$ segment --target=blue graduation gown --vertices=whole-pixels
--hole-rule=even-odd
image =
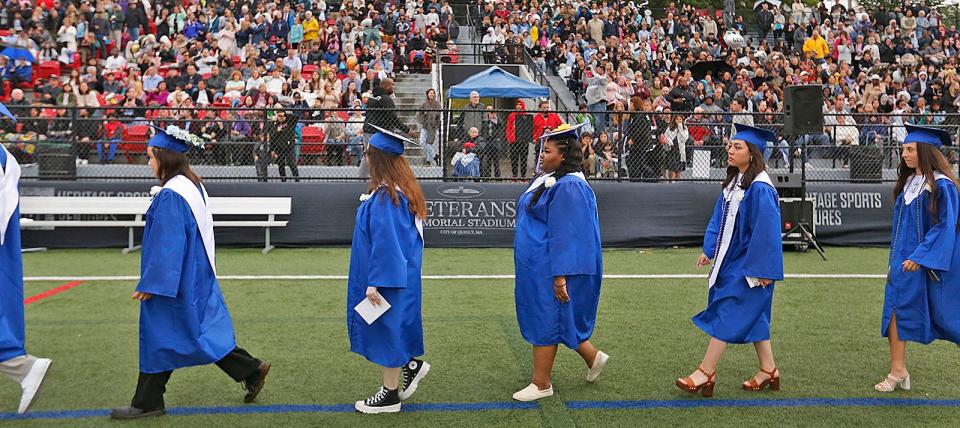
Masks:
[[[929,191],[923,190],[917,198],[907,205],[903,192],[899,195],[895,206],[889,281],[886,283],[881,335],[887,336],[892,315],[896,312],[897,326],[900,339],[927,344],[938,338],[960,344],[960,240],[957,230],[959,197],[955,184],[948,179],[937,179],[937,191],[938,223],[928,208],[931,195]],[[923,267],[914,272],[903,272],[902,265],[905,260],[911,260]],[[933,271],[941,278],[939,283],[932,280],[927,271]]]
[[[478,177],[480,174],[480,162],[479,157],[474,154],[474,155],[466,165],[461,160],[454,163],[452,170],[451,175],[455,177]]]
[[[0,361],[6,361],[26,354],[25,347],[25,339],[23,293],[23,279],[19,215],[19,207],[16,208],[7,225],[4,242],[0,249]],[[0,148],[0,167],[6,170],[8,160],[6,151]]]
[[[574,350],[592,336],[596,320],[602,279],[602,251],[595,193],[585,180],[567,174],[545,191],[535,206],[529,206],[535,191],[529,191],[519,197],[514,247],[515,271],[515,302],[518,322],[523,338],[533,346],[548,346],[562,344]],[[553,282],[555,276],[566,276],[569,303],[561,303],[555,298]]]
[[[351,347],[351,351],[361,355],[371,362],[389,368],[403,367],[411,358],[423,355],[423,336],[421,306],[421,280],[423,240],[417,226],[416,216],[409,211],[407,198],[398,191],[399,205],[395,205],[385,187],[379,187],[358,209],[352,242],[347,299],[347,324]],[[378,287],[378,292],[392,306],[370,326],[354,309],[365,298],[367,287]]]
[[[164,188],[154,198],[147,212],[142,248],[141,278],[136,290],[153,295],[151,299],[141,303],[140,322],[140,371],[147,373],[159,373],[183,367],[209,364],[220,360],[236,347],[233,325],[215,274],[209,262],[194,214],[184,198],[172,190]]]
[[[707,308],[692,318],[694,323],[710,336],[725,342],[739,344],[770,340],[770,321],[774,284],[764,287],[749,288],[746,277],[779,280],[783,280],[782,237],[778,194],[771,184],[754,181],[744,193],[735,222],[735,228],[714,285],[709,291]],[[710,257],[715,257],[720,230],[723,223],[724,198],[722,193],[718,200],[705,234],[703,252]]]

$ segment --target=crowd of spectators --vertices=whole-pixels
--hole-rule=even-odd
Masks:
[[[410,0],[395,2],[367,0],[237,0],[208,2],[164,0],[8,0],[0,8],[0,41],[9,49],[26,50],[33,58],[16,59],[0,55],[0,96],[19,117],[90,119],[86,121],[53,120],[44,125],[58,130],[27,127],[26,132],[44,131],[49,138],[68,140],[83,131],[92,141],[117,139],[117,127],[101,126],[106,123],[166,125],[172,122],[214,142],[229,140],[250,142],[241,153],[217,153],[209,160],[232,163],[263,162],[264,155],[295,166],[296,162],[284,158],[286,150],[272,150],[251,144],[270,140],[267,130],[277,126],[274,113],[286,109],[284,120],[297,118],[296,137],[299,144],[305,125],[321,127],[326,143],[345,146],[356,145],[361,138],[365,104],[381,80],[405,73],[428,72],[432,59],[456,48],[451,41],[460,31],[449,2],[438,0]],[[357,162],[357,147],[332,147],[330,163]],[[117,146],[108,143],[101,149],[108,149],[100,161],[111,161]],[[84,161],[92,148],[84,147],[77,153]],[[301,147],[297,146],[292,156],[299,160]]]
[[[951,125],[960,104],[960,74],[956,73],[960,40],[955,24],[921,1],[906,1],[892,10],[847,9],[844,2],[822,2],[810,7],[797,0],[734,11],[734,1],[724,0],[724,10],[700,9],[684,4],[651,11],[640,3],[561,0],[478,0],[469,10],[485,62],[526,62],[563,77],[595,143],[585,155],[596,161],[584,166],[594,175],[629,174],[675,177],[692,161],[688,151],[698,146],[721,147],[735,122],[778,128],[786,85],[822,84],[825,100],[826,132],[807,141],[826,146],[872,143],[895,144],[905,135],[904,124]],[[19,131],[61,140],[110,142],[77,148],[78,156],[85,160],[96,150],[101,162],[111,162],[123,133],[130,124],[178,124],[214,143],[224,141],[269,143],[228,153],[222,145],[204,155],[212,162],[240,164],[271,162],[299,163],[304,126],[319,126],[331,164],[359,163],[365,105],[381,81],[401,73],[425,71],[435,55],[451,50],[460,28],[448,1],[312,0],[188,2],[168,0],[9,0],[0,9],[0,41],[8,48],[27,50],[32,58],[0,56],[0,95],[25,121]],[[514,177],[531,171],[516,139],[533,137],[536,118],[518,127],[513,117],[477,109],[455,124],[463,141],[474,127],[480,139],[500,141],[475,148],[479,159],[509,159]],[[296,119],[291,161],[270,147],[268,133],[280,109],[287,109],[283,121]],[[441,154],[434,156],[439,115],[421,115],[426,161],[439,162]],[[766,151],[775,161],[786,160],[795,141],[780,141]],[[703,75],[693,75],[694,65],[708,60],[724,64]],[[480,162],[483,175],[498,176],[499,162]],[[734,30],[747,41],[741,46],[724,36]],[[17,144],[17,155],[29,156],[35,148]],[[229,110],[205,111],[206,107],[233,107]]]
[[[905,122],[923,125],[958,125],[955,114],[960,106],[960,75],[957,71],[960,39],[955,23],[920,1],[906,1],[892,10],[867,10],[859,6],[847,9],[847,2],[822,2],[810,7],[799,0],[759,4],[756,10],[732,10],[734,1],[724,1],[725,10],[700,9],[678,1],[657,12],[639,7],[640,2],[536,1],[477,0],[470,10],[483,43],[488,62],[515,62],[513,51],[521,45],[530,62],[563,78],[584,114],[578,116],[589,124],[594,144],[588,156],[605,159],[589,167],[598,175],[609,174],[614,163],[634,163],[631,175],[646,175],[637,171],[652,168],[655,176],[673,177],[690,162],[685,152],[699,145],[721,146],[732,131],[731,123],[739,122],[779,129],[786,85],[814,84],[823,86],[825,122],[824,134],[807,138],[805,143],[827,146],[874,144],[895,145],[903,140]],[[785,161],[792,141],[781,141],[769,147],[766,156]],[[706,61],[717,61],[707,74],[693,76],[694,65]],[[637,153],[657,152],[655,166],[647,165]],[[612,141],[610,153],[600,141]],[[734,30],[740,37],[724,37]],[[671,113],[680,114],[683,120],[675,120]],[[673,131],[678,126],[690,132]]]

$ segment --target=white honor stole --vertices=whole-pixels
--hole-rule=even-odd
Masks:
[[[910,205],[924,190],[931,192],[932,191],[927,184],[923,175],[912,175],[905,186],[904,195],[904,201],[906,205]],[[934,171],[935,180],[949,180],[949,177],[939,172]]]
[[[552,177],[554,173],[552,172],[547,174],[542,174],[535,179],[524,193],[525,194],[535,190],[540,186],[543,185],[548,177]],[[570,176],[577,177],[587,183],[585,176],[582,172],[567,173],[566,176]]]
[[[708,288],[712,288],[715,284],[726,253],[733,236],[737,216],[741,202],[746,191],[735,184],[730,188],[723,189],[724,198],[729,205],[727,210],[728,214],[723,220],[724,222],[722,227],[723,233],[718,239],[720,239],[720,246],[714,262],[714,265],[708,280]],[[772,182],[768,174],[763,171],[756,176],[751,185],[759,182],[766,183],[773,187]],[[754,277],[745,277],[749,287],[752,288],[759,285],[759,279]],[[735,181],[739,183],[740,177]]]
[[[216,276],[215,255],[215,246],[212,214],[208,208],[209,201],[209,197],[205,189],[202,184],[198,187],[189,179],[182,175],[178,175],[167,182],[163,187],[175,192],[185,199],[191,209],[199,229],[204,246],[209,262],[214,273]]]
[[[6,153],[6,168],[0,168],[0,223],[0,245],[4,244],[8,225],[10,220],[17,208],[19,203],[19,193],[18,186],[21,175],[21,167],[12,154],[9,153],[3,145],[0,145],[0,149]]]

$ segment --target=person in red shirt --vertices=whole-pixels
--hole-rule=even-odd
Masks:
[[[536,143],[537,151],[537,156],[535,173],[539,174],[541,172],[539,162],[539,156],[542,149],[542,142],[539,140],[544,133],[557,128],[564,123],[558,114],[549,111],[549,100],[543,100],[538,103],[539,113],[534,116],[533,125],[533,139]]]
[[[532,121],[530,121],[524,102],[518,99],[515,104],[515,110],[508,115],[506,127],[506,139],[510,147],[510,153],[509,155],[513,177],[518,178],[525,177],[527,172],[527,160],[529,153],[529,148],[533,141],[524,141],[528,138],[531,138],[532,132]],[[522,118],[518,125],[518,116],[524,116],[525,121]]]
[[[534,141],[538,141],[545,131],[554,129],[561,125],[563,122],[559,115],[549,111],[549,101],[545,100],[541,100],[538,106],[540,113],[534,116],[533,129],[533,136]]]

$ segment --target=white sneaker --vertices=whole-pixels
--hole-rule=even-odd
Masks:
[[[18,412],[20,414],[24,414],[30,407],[34,399],[42,386],[46,374],[49,368],[52,363],[51,359],[41,358],[36,360],[34,364],[22,382],[22,394]]]
[[[610,356],[601,351],[598,351],[594,361],[593,366],[589,368],[586,378],[586,382],[592,382],[596,380],[598,376],[602,373],[603,369]]]
[[[523,402],[535,401],[541,398],[549,397],[553,395],[553,390],[552,385],[545,390],[540,390],[538,386],[532,383],[525,388],[513,394],[513,399]]]

